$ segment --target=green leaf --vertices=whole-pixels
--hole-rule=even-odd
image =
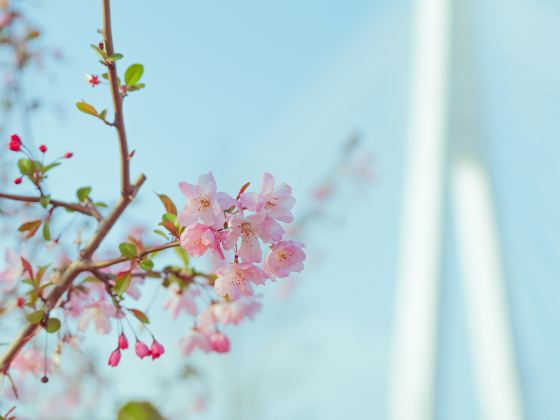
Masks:
[[[48,322],[47,320],[46,331],[49,333],[53,333],[57,332],[60,329],[61,325],[61,321],[58,319],[49,317]]]
[[[83,102],[77,102],[76,105],[79,110],[87,114],[97,117],[99,117],[99,115],[97,111],[93,105],[92,107],[92,105],[82,101]]]
[[[121,295],[126,292],[130,284],[131,279],[131,275],[130,272],[122,272],[118,274],[116,278],[115,291],[116,294]]]
[[[106,203],[102,202],[94,202],[94,205],[97,207],[102,208],[106,208],[109,206]]]
[[[108,73],[103,73],[102,72],[101,77],[107,80],[109,79],[109,77]]]
[[[163,215],[162,218],[163,221],[167,221],[172,224],[172,225],[177,226],[177,217],[175,214],[171,213],[168,212]]]
[[[133,314],[141,323],[145,324],[149,324],[149,320],[146,314],[143,312],[137,309],[132,308],[128,308],[129,311],[133,313]]]
[[[32,324],[37,324],[43,319],[45,312],[43,309],[30,313],[26,315],[26,319]]]
[[[77,197],[80,202],[85,202],[89,196],[90,192],[92,191],[92,187],[83,187],[79,189],[78,189],[76,193]]]
[[[119,410],[117,416],[117,420],[165,420],[162,416],[158,411],[151,403],[144,401],[130,401],[122,406]]]
[[[189,260],[190,260],[189,256],[185,250],[181,247],[176,247],[174,248],[176,253],[179,257],[183,263],[185,268],[188,268],[189,264]]]
[[[177,215],[177,209],[174,203],[167,195],[163,194],[158,194],[158,196],[165,208],[167,213],[170,213],[174,215]]]
[[[95,50],[102,59],[105,60],[107,57],[107,55],[105,51],[101,49],[96,45],[92,44],[90,44],[91,48]]]
[[[121,255],[129,259],[133,259],[133,258],[137,257],[137,251],[136,246],[130,243],[124,242],[119,245],[119,249],[121,253]]]
[[[161,236],[167,240],[169,240],[168,236],[161,230],[159,229],[155,229],[153,232],[158,235]]]
[[[130,92],[137,91],[142,89],[145,88],[145,84],[143,83],[137,83],[137,84],[130,86],[129,86],[127,90]]]
[[[99,117],[100,119],[105,120],[106,118],[107,113],[107,109],[105,109],[100,112]]]
[[[58,162],[53,162],[43,167],[43,171],[42,169],[43,174],[47,173],[47,172],[56,167],[60,165],[62,163]]]
[[[150,259],[146,257],[143,257],[140,261],[140,268],[145,271],[150,271],[153,269],[154,265],[153,261]]]
[[[115,53],[107,58],[109,59],[107,60],[112,61],[117,61],[123,58],[123,55],[119,53]]]
[[[143,65],[139,64],[132,64],[132,65],[128,67],[125,73],[125,84],[128,86],[132,86],[136,84],[141,78],[143,74],[144,69]]]
[[[18,162],[18,167],[20,171],[23,175],[30,175],[34,172],[35,168],[35,167],[32,161],[28,159],[19,159]]]
[[[43,232],[42,230],[44,240],[46,241],[50,241],[51,240],[51,236],[49,224],[49,220],[47,218],[44,222],[43,227]]]
[[[49,205],[51,197],[49,196],[51,195],[43,195],[45,196],[41,196],[39,201],[42,207],[45,208]]]

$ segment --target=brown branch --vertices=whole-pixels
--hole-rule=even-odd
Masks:
[[[117,257],[114,258],[89,264],[85,268],[90,271],[108,267],[114,265],[131,260],[126,257]],[[176,241],[152,247],[147,249],[139,254],[138,254],[137,258],[141,258],[151,253],[179,246],[179,241]]]
[[[81,205],[62,201],[58,200],[52,200],[52,199],[48,202],[54,207],[61,207],[84,214],[93,217],[98,221],[102,220],[101,214],[95,209]],[[42,197],[24,196],[4,193],[0,193],[0,198],[23,202],[34,203],[39,203]]]
[[[120,147],[121,161],[121,192],[123,196],[128,195],[131,191],[128,156],[129,156],[125,126],[122,108],[122,97],[119,91],[116,63],[111,61],[108,65],[108,74],[114,108],[114,120],[113,124],[117,133]],[[108,56],[114,55],[114,47],[112,35],[110,0],[102,0],[103,8],[103,30],[106,52]]]
[[[121,196],[107,217],[100,221],[96,231],[84,249],[80,252],[80,258],[69,265],[62,274],[56,287],[53,288],[45,300],[45,304],[43,308],[47,314],[61,304],[61,298],[71,287],[73,282],[78,275],[87,270],[88,265],[91,264],[91,258],[116,222],[134,198],[146,179],[142,173],[133,185],[130,184],[127,141],[122,111],[122,101],[118,89],[116,70],[113,62],[109,66],[109,76],[115,111],[115,126],[120,144],[121,156]],[[27,324],[19,333],[0,359],[0,373],[6,374],[12,362],[26,344],[41,328],[39,324]],[[109,55],[114,54],[113,46],[110,16],[110,0],[102,0],[103,8],[104,32],[106,48]]]

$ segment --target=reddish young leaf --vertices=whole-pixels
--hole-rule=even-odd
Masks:
[[[158,196],[162,202],[165,208],[167,213],[171,213],[175,215],[177,215],[177,209],[174,203],[167,195],[163,194],[158,194]]]
[[[250,184],[250,182],[248,182],[242,186],[236,198],[237,199],[239,199],[241,194],[243,194],[249,186]]]
[[[32,265],[24,257],[20,257],[23,267],[23,271],[29,275],[32,280],[34,277]]]

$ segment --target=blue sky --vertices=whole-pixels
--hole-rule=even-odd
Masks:
[[[306,275],[292,300],[279,303],[268,295],[266,308],[257,320],[232,331],[234,350],[228,357],[195,357],[213,386],[213,402],[204,419],[327,419],[384,417],[391,334],[395,273],[410,69],[410,4],[406,1],[346,1],[222,2],[173,2],[158,10],[150,3],[115,0],[113,18],[116,49],[125,55],[122,64],[144,63],[147,89],[126,99],[125,112],[131,148],[137,148],[131,173],[144,172],[149,176],[139,205],[131,210],[132,219],[154,226],[161,210],[151,191],[165,192],[178,199],[177,181],[195,179],[200,173],[213,170],[221,188],[232,192],[248,180],[257,182],[265,169],[293,185],[298,204],[304,206],[309,187],[329,168],[341,142],[356,130],[363,134],[367,149],[375,155],[377,182],[368,192],[348,192],[336,206],[337,222],[315,230],[312,243],[326,258]],[[555,192],[559,177],[557,132],[559,67],[557,7],[545,2],[518,2],[514,7],[504,2],[475,0],[473,55],[480,88],[479,109],[489,170],[493,182],[521,374],[528,418],[555,418],[560,411],[557,399],[560,337],[551,330],[560,316],[554,296],[558,296],[558,238],[560,203]],[[35,122],[35,141],[48,143],[53,152],[75,151],[76,157],[49,180],[53,193],[69,199],[80,185],[92,185],[97,198],[109,200],[118,193],[116,139],[110,129],[75,110],[74,103],[82,98],[100,108],[111,103],[106,89],[92,89],[82,81],[83,73],[102,72],[88,44],[97,42],[96,30],[100,25],[99,2],[66,2],[59,0],[34,4],[32,14],[44,28],[48,45],[60,47],[68,58],[48,66],[48,77],[29,81],[59,112],[44,111]],[[441,320],[437,418],[472,419],[479,416],[472,380],[453,230],[447,228],[441,311],[447,315]],[[149,381],[162,371],[172,375],[182,357],[174,350],[156,365],[124,360],[122,371],[106,373],[119,384],[120,395],[150,398],[158,388]],[[161,316],[153,319],[169,347],[187,330]],[[102,352],[111,344],[102,340],[94,343]],[[446,207],[446,226],[453,222]]]

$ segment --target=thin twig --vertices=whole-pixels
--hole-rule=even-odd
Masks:
[[[103,218],[96,208],[94,211],[91,207],[86,207],[82,205],[56,200],[51,199],[49,202],[53,207],[61,207],[84,214],[93,217],[99,221]],[[23,202],[34,203],[38,203],[41,201],[41,197],[25,196],[4,193],[0,193],[0,198]]]
[[[128,195],[131,191],[128,156],[129,156],[125,126],[122,108],[122,98],[119,90],[116,63],[111,61],[108,65],[108,74],[114,108],[114,121],[112,124],[115,128],[117,133],[120,147],[121,161],[121,191],[122,195]],[[114,55],[114,47],[112,35],[110,0],[103,0],[103,30],[106,52],[108,56]]]
[[[130,260],[130,258],[124,257],[118,257],[110,259],[93,263],[86,265],[86,270],[95,270],[115,265]],[[149,254],[163,250],[179,246],[179,241],[176,241],[156,246],[149,248],[138,254],[137,258],[141,258]]]

